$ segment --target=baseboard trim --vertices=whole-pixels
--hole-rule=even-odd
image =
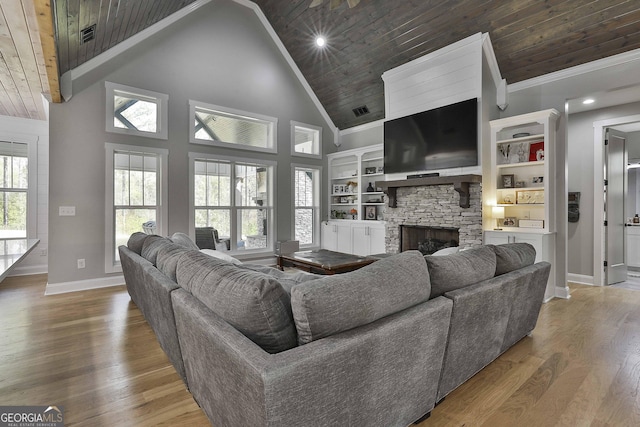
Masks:
[[[47,283],[45,291],[45,295],[52,295],[89,290],[115,286],[124,285],[125,281],[123,275],[115,276],[70,282],[54,283],[56,284]]]
[[[8,277],[21,276],[31,275],[46,274],[48,271],[48,264],[41,264],[43,265],[23,266],[16,266]]]
[[[568,273],[567,278],[569,282],[587,285],[594,285],[594,277],[592,276],[582,275],[578,274]]]
[[[570,290],[568,286],[564,286],[566,287],[556,287],[555,291],[556,295],[555,296],[559,298],[566,299],[570,299]]]

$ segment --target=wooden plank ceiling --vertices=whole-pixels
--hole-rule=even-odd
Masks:
[[[362,0],[351,9],[346,1],[326,0],[318,7],[308,8],[313,0],[256,0],[337,127],[342,129],[384,118],[383,72],[478,32],[486,32],[490,34],[501,72],[508,82],[512,83],[634,49],[640,48],[640,0],[420,0]],[[48,7],[48,0],[0,0],[0,84],[0,114],[35,118],[42,115],[36,99],[41,91],[49,95],[46,75],[57,85],[58,75],[74,68],[189,4],[195,0],[53,0],[52,9],[55,20],[58,70],[52,71],[51,57],[56,53],[38,46],[38,35],[33,14]],[[95,39],[80,43],[81,30],[95,24]],[[319,51],[313,44],[315,34],[324,34],[329,45]],[[366,104],[370,113],[357,118],[351,110]],[[331,3],[340,5],[331,10]]]

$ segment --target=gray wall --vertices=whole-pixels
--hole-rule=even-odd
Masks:
[[[340,146],[338,151],[342,151],[351,149],[364,147],[377,144],[382,144],[384,139],[384,129],[382,121],[377,121],[372,123],[340,131]]]
[[[568,187],[569,191],[581,191],[580,210],[580,220],[576,223],[568,223],[568,269],[570,273],[588,276],[594,276],[593,256],[594,220],[593,202],[594,156],[596,148],[594,142],[594,133],[593,122],[638,114],[640,110],[640,103],[634,103],[569,115],[569,132],[568,133],[569,145],[569,168]]]
[[[212,2],[73,82],[74,97],[68,102],[50,106],[50,190],[49,283],[59,283],[104,277],[105,239],[105,142],[164,148],[169,149],[169,207],[168,232],[188,231],[188,151],[277,160],[277,239],[291,239],[291,162],[322,166],[323,160],[310,160],[290,155],[290,119],[323,127],[323,155],[335,150],[332,132],[266,31],[253,10],[232,2]],[[279,118],[277,133],[278,154],[264,154],[189,144],[188,99],[271,116]],[[162,140],[105,133],[105,80],[169,95],[169,140]],[[76,217],[58,217],[58,208],[62,205],[76,206]],[[80,271],[76,268],[77,258],[86,258],[86,268]],[[323,205],[328,197],[324,188],[321,198]]]

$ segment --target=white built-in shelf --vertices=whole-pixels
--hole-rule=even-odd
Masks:
[[[512,168],[516,168],[537,166],[544,165],[544,160],[540,161],[536,161],[524,162],[516,163],[504,164],[500,164],[496,165],[497,169]]]
[[[544,140],[545,136],[544,134],[534,134],[536,135],[531,135],[522,137],[506,139],[504,139],[496,141],[497,144],[515,143],[531,141],[538,140]]]

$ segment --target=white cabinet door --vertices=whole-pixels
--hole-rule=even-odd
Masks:
[[[640,227],[636,226],[630,226],[626,227],[627,239],[627,265],[631,267],[640,267]]]
[[[497,245],[509,243],[509,235],[507,234],[501,233],[485,232],[484,235],[484,244],[489,245],[487,244]]]
[[[385,229],[383,224],[374,224],[372,221],[372,224],[354,224],[352,227],[353,254],[363,256],[384,253],[386,252],[385,241]]]
[[[324,249],[346,253],[352,253],[352,235],[351,224],[348,222],[342,222],[336,221],[334,222],[327,222],[322,224],[322,248]]]
[[[386,253],[386,237],[385,226],[378,225],[370,228],[370,253],[367,255],[376,254],[381,254]]]
[[[323,222],[321,226],[321,237],[322,243],[321,245],[323,249],[335,251],[337,250],[337,234],[334,230],[334,224],[326,222]]]
[[[369,227],[363,224],[354,224],[352,227],[352,244],[353,254],[356,255],[365,256],[369,254],[369,237],[368,233]]]

